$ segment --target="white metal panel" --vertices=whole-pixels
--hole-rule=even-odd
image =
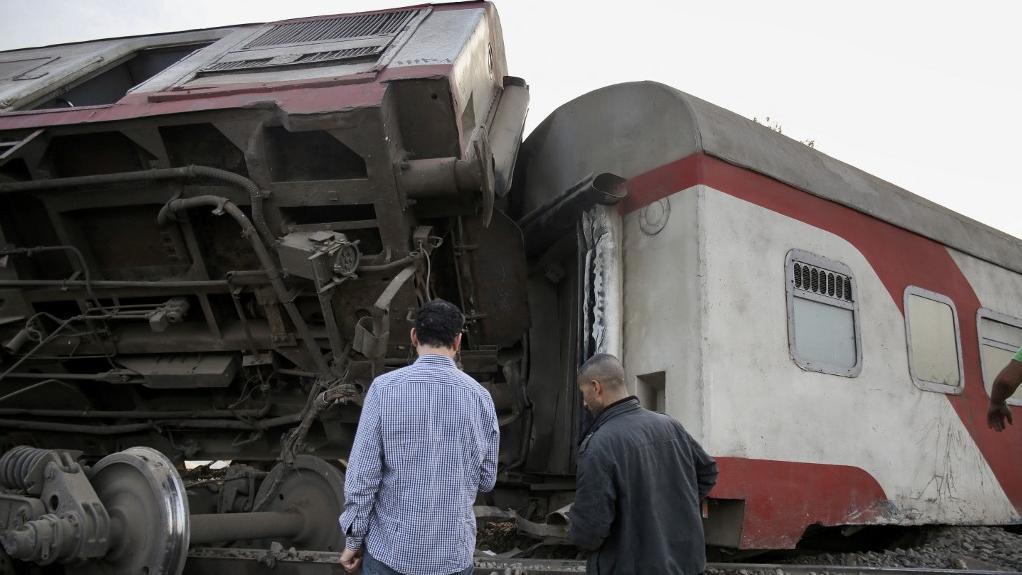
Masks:
[[[388,66],[392,67],[441,64],[452,64],[469,42],[485,15],[484,8],[473,9],[433,11],[419,26],[414,34],[397,53]]]
[[[892,295],[862,254],[847,241],[831,233],[723,193],[705,188],[698,219],[705,262],[705,325],[701,377],[696,383],[667,378],[668,413],[678,416],[670,396],[683,392],[686,386],[701,386],[706,415],[704,444],[714,455],[853,466],[864,470],[877,480],[896,507],[900,523],[990,523],[1018,521],[1019,517],[947,396],[918,389],[910,379],[904,318]],[[796,247],[847,264],[855,278],[862,328],[862,371],[855,380],[799,369],[787,351],[784,260],[787,253]],[[664,306],[662,322],[680,325],[683,317]],[[674,352],[677,344],[644,339],[645,346],[662,345],[664,354]],[[658,267],[665,270],[676,263],[665,249]],[[630,267],[636,252],[625,252],[626,269]],[[678,242],[674,252],[689,249]],[[634,339],[628,324],[625,337]]]
[[[651,408],[661,401],[665,412],[678,419],[697,440],[704,441],[709,417],[703,397],[712,383],[704,377],[702,356],[705,352],[705,309],[700,299],[705,292],[700,229],[696,222],[702,186],[695,186],[658,201],[649,208],[626,215],[623,220],[624,353],[622,357],[630,390],[635,393],[644,393]],[[644,392],[640,378],[662,373],[663,397],[654,399]],[[656,226],[643,225],[655,219]]]
[[[983,307],[1011,317],[1022,318],[1022,274],[989,263],[979,258],[948,248],[948,251],[968,281]]]

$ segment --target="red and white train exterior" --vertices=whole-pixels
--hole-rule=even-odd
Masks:
[[[1021,435],[1016,427],[999,434],[987,428],[985,416],[992,379],[1022,341],[1022,241],[961,216],[719,107],[657,83],[628,83],[595,90],[557,109],[523,144],[518,175],[526,205],[534,205],[547,189],[563,189],[588,173],[610,172],[627,179],[628,198],[605,212],[612,238],[605,277],[606,339],[602,349],[620,354],[635,392],[650,407],[677,417],[719,462],[721,479],[711,494],[707,531],[709,542],[744,548],[793,548],[809,526],[881,524],[1005,524],[1018,522],[1022,508]]]

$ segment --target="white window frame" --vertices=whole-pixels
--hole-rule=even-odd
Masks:
[[[848,265],[799,249],[792,249],[787,253],[785,262],[786,298],[789,353],[793,361],[803,370],[851,378],[858,377],[861,372],[863,363],[858,300],[859,291],[854,275]],[[838,366],[806,359],[799,355],[795,336],[794,301],[796,297],[853,311],[852,316],[856,353],[856,361],[852,367]],[[793,268],[797,262],[847,276],[851,282],[853,298],[851,302],[844,301],[820,295],[795,287]]]
[[[982,348],[984,344],[984,338],[982,332],[982,320],[986,319],[1005,324],[1017,328],[1022,329],[1022,319],[1021,319],[986,308],[981,307],[977,312],[976,326],[980,357],[981,373],[985,390],[985,383],[987,380],[987,374],[983,366],[982,355]],[[1005,402],[1009,405],[1018,406],[1022,406],[1022,398],[1008,398]],[[1007,351],[1011,351],[1014,355],[1019,348],[1011,349],[1001,345],[997,345],[990,343],[991,347],[995,347]],[[998,374],[988,374],[994,377]]]
[[[909,284],[905,289],[903,296],[903,310],[906,338],[906,350],[910,376],[915,386],[922,390],[953,395],[962,395],[965,385],[965,379],[959,318],[954,301],[948,296]],[[920,297],[948,305],[951,309],[954,326],[955,341],[960,385],[954,386],[922,379],[917,376],[912,357],[912,341],[910,325],[910,315],[908,311],[908,303],[911,296]]]

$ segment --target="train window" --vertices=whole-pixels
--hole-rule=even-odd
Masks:
[[[124,97],[130,90],[153,77],[198,50],[211,44],[211,42],[202,42],[174,46],[144,49],[136,51],[113,65],[84,79],[59,88],[40,103],[33,105],[30,109],[47,109],[112,104]]]
[[[977,319],[980,347],[982,373],[986,390],[989,396],[994,380],[1003,367],[1012,359],[1017,351],[1022,345],[1022,320],[986,309],[980,309],[977,315]],[[1022,390],[1018,390],[1007,402],[1012,405],[1022,405]]]
[[[862,360],[857,301],[857,289],[851,270],[844,264],[800,250],[792,250],[786,256],[786,280],[789,348],[793,360],[804,370],[855,378],[860,373]]]
[[[949,297],[912,286],[905,289],[904,299],[905,321],[907,338],[910,374],[916,386],[923,390],[957,394],[961,392],[964,379],[957,313],[953,302]]]

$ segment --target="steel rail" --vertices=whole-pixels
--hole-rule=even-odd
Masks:
[[[734,571],[763,572],[773,575],[777,573],[792,574],[814,573],[842,575],[909,575],[932,574],[940,575],[944,574],[967,575],[1004,575],[1021,573],[1017,571],[954,569],[943,569],[924,567],[878,567],[835,565],[768,564],[728,563],[707,563],[707,569]]]
[[[743,571],[753,574],[779,575],[812,573],[842,575],[920,575],[925,574],[948,575],[1005,575],[1018,574],[1022,572],[981,570],[890,567],[875,567],[836,565],[757,564],[753,563],[715,563],[706,564],[706,572],[721,571],[735,572]],[[189,557],[196,560],[211,559],[243,561],[264,561],[271,557],[279,562],[321,566],[327,568],[323,573],[344,573],[339,564],[340,553],[300,551],[282,554],[262,549],[224,549],[200,547],[193,547],[189,552]],[[586,562],[581,560],[547,559],[519,559],[476,556],[475,561],[475,575],[565,575],[586,572]],[[226,563],[213,564],[222,569],[227,567]]]

